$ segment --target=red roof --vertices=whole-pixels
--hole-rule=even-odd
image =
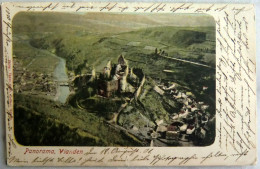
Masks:
[[[177,131],[178,127],[177,129],[177,126],[170,125],[167,127],[167,131]]]

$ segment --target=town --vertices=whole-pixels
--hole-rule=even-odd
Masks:
[[[155,146],[169,146],[178,144],[184,146],[193,146],[195,142],[205,139],[208,131],[210,130],[209,125],[214,124],[214,116],[211,116],[208,110],[209,106],[203,102],[196,99],[195,95],[190,91],[179,90],[179,85],[174,82],[160,82],[145,76],[142,70],[135,68],[130,68],[127,61],[123,55],[119,55],[117,64],[112,64],[110,60],[99,75],[98,75],[93,67],[92,73],[88,75],[78,76],[74,82],[74,87],[76,91],[78,90],[82,92],[82,89],[87,88],[89,92],[90,86],[92,93],[83,96],[88,98],[78,98],[76,105],[80,108],[90,109],[91,105],[86,100],[95,98],[95,102],[106,102],[109,100],[113,102],[121,99],[120,105],[113,111],[107,120],[108,124],[119,130],[122,130],[128,134],[133,136],[142,141],[144,145]],[[181,105],[179,110],[175,112],[168,112],[169,119],[166,120],[158,118],[153,123],[150,119],[147,125],[140,126],[132,125],[123,126],[119,123],[120,115],[130,107],[131,102],[141,102],[139,97],[144,97],[145,91],[144,89],[147,81],[152,81],[153,83],[152,90],[161,96],[167,96],[169,104],[173,102]],[[103,105],[103,111],[99,114],[106,114],[106,108],[108,109],[109,105],[105,106]],[[202,92],[208,89],[207,85],[200,88]]]
[[[14,130],[16,139],[21,145],[40,146],[140,146],[168,147],[189,146],[209,146],[215,141],[216,87],[216,25],[214,19],[206,15],[195,16],[191,15],[180,16],[186,19],[179,20],[174,14],[163,18],[161,14],[149,15],[137,15],[113,13],[104,15],[87,13],[83,15],[74,13],[20,13],[14,16],[13,29],[13,72]],[[196,18],[200,21],[195,23]]]
[[[102,72],[98,75],[93,66],[91,74],[88,74],[75,76],[71,73],[68,81],[66,83],[55,80],[52,74],[47,74],[31,72],[24,68],[16,61],[14,62],[15,70],[15,76],[16,92],[21,93],[21,92],[36,95],[43,97],[55,98],[58,88],[62,86],[68,86],[72,93],[84,93],[83,98],[76,95],[76,107],[82,109],[89,109],[92,105],[87,102],[83,104],[80,102],[95,98],[97,102],[105,102],[102,106],[103,108],[99,110],[101,115],[107,118],[107,124],[120,131],[122,130],[127,134],[135,137],[142,142],[143,145],[150,146],[169,146],[174,145],[193,146],[195,141],[197,142],[206,138],[207,133],[210,129],[209,125],[214,124],[214,117],[208,111],[209,106],[202,101],[196,99],[195,95],[190,91],[179,90],[179,85],[175,82],[165,82],[146,77],[141,68],[129,67],[128,62],[122,54],[118,58],[118,63],[114,64],[108,61]],[[154,92],[161,96],[166,96],[168,99],[167,104],[176,103],[179,105],[179,110],[175,112],[168,112],[169,120],[159,118],[147,121],[147,125],[124,125],[119,123],[122,112],[126,110],[129,104],[133,101],[141,102],[139,98],[144,98],[146,92],[144,88],[147,81],[153,82],[149,84]],[[155,54],[162,56],[168,55],[165,51],[155,48]],[[109,104],[114,106],[113,112],[107,112]],[[201,92],[205,91],[209,88],[206,86],[201,86]],[[111,104],[111,102],[117,102],[120,100],[118,104]],[[99,106],[94,106],[93,110]],[[106,103],[110,99],[108,104]]]
[[[17,93],[27,93],[35,95],[50,96],[55,96],[56,91],[57,87],[57,83],[53,80],[53,75],[51,74],[47,74],[41,73],[31,72],[25,68],[23,68],[21,64],[17,61],[14,58],[14,77],[15,89]]]

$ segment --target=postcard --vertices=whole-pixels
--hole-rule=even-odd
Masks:
[[[7,164],[13,166],[178,166],[253,165],[257,162],[256,99],[255,11],[253,4],[207,4],[185,3],[126,3],[98,2],[92,3],[52,2],[30,3],[14,2],[2,4],[2,45],[5,106],[7,159]]]

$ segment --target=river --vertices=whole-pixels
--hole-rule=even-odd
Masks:
[[[59,61],[54,70],[53,77],[54,75],[54,79],[57,83],[57,89],[56,94],[54,98],[54,101],[58,101],[64,104],[64,102],[65,104],[67,99],[70,94],[69,86],[61,86],[60,84],[68,83],[69,80],[66,69],[66,60],[56,55],[45,49],[39,49],[34,47],[30,44],[29,40],[25,40],[19,39],[30,47],[43,52],[54,57],[58,59]],[[30,64],[34,61],[33,59]]]
[[[66,60],[53,54],[50,54],[60,60],[59,61],[59,62],[55,68],[54,73],[54,77],[57,82],[57,91],[56,95],[54,99],[56,101],[58,101],[64,104],[66,102],[67,98],[68,97],[70,93],[69,86],[62,86],[59,84],[64,83],[68,83],[69,78],[68,77],[66,70]]]

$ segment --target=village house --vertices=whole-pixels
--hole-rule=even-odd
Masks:
[[[156,84],[153,89],[159,94],[162,95],[166,94],[182,105],[182,107],[179,112],[175,112],[170,116],[171,122],[170,124],[164,124],[163,119],[158,119],[155,121],[158,127],[153,135],[154,138],[162,139],[166,139],[166,142],[170,143],[174,140],[178,141],[176,140],[187,142],[192,140],[195,138],[205,139],[207,133],[209,129],[208,124],[210,117],[208,112],[205,111],[210,107],[203,102],[195,102],[195,96],[192,92],[188,91],[185,92],[177,89],[177,84],[173,82],[167,83],[159,81],[157,86]]]

